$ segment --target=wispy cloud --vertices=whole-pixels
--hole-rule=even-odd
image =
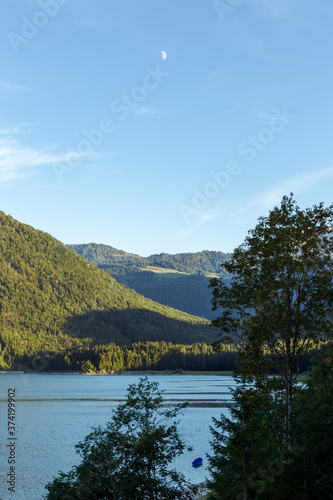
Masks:
[[[255,0],[255,4],[259,6],[264,14],[277,19],[284,19],[290,17],[292,8],[290,0]],[[253,3],[253,0],[248,0],[252,3]]]
[[[32,167],[42,166],[43,165],[51,165],[67,161],[69,154],[55,154],[27,147],[21,144],[17,141],[9,137],[0,138],[0,182],[4,182],[13,181],[25,178],[34,173]]]
[[[11,135],[18,134],[22,133],[22,130],[18,127],[9,127],[7,128],[1,128],[0,131],[0,135]]]
[[[29,92],[32,90],[28,87],[19,85],[4,81],[0,81],[0,88],[16,91],[23,92]]]
[[[150,107],[146,106],[142,106],[138,108],[137,109],[132,111],[134,114],[139,115],[153,115],[154,113],[154,109]]]
[[[287,179],[260,195],[250,202],[250,205],[260,208],[260,210],[266,210],[271,208],[274,206],[279,204],[283,196],[293,192],[298,195],[303,192],[311,189],[314,185],[333,177],[333,167],[327,168],[300,173],[289,179]]]
[[[187,230],[176,232],[175,231],[174,236],[180,239],[183,239],[188,237],[191,235],[200,227],[211,220],[217,219],[221,216],[222,210],[211,210],[204,213],[200,213],[194,216],[194,220],[191,226],[186,229]]]
[[[271,119],[276,120],[276,116],[272,114],[264,112],[253,111],[253,113],[256,117],[259,122],[264,125],[269,125],[272,121],[273,120]]]
[[[23,122],[25,123],[21,123],[17,126],[7,126],[3,125],[0,129],[0,135],[15,135],[25,133],[30,131],[31,127],[35,126],[34,125],[33,123]]]

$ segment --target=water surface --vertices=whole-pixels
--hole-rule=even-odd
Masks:
[[[45,493],[45,485],[61,470],[66,472],[75,464],[79,463],[80,458],[75,452],[74,446],[88,434],[94,426],[103,425],[111,419],[112,411],[125,398],[128,385],[139,381],[140,376],[130,374],[107,376],[16,374],[2,374],[0,378],[0,433],[1,437],[0,464],[1,475],[0,494],[1,500],[42,500]],[[186,401],[191,405],[180,418],[179,431],[186,443],[194,448],[192,452],[186,452],[176,459],[174,466],[184,474],[188,480],[195,484],[203,481],[207,475],[207,460],[205,454],[210,451],[209,443],[211,436],[209,430],[212,416],[217,417],[228,412],[223,406],[225,402],[230,400],[229,387],[235,385],[231,377],[192,375],[149,375],[149,379],[156,381],[164,392],[164,398],[169,404]],[[7,442],[9,437],[7,429],[7,392],[9,388],[16,388],[16,492],[8,492],[5,477],[9,471]],[[197,469],[192,468],[191,463],[198,455],[204,459],[204,466]]]

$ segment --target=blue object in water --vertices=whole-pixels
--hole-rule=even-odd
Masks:
[[[192,466],[194,467],[198,467],[202,465],[203,461],[204,460],[200,457],[198,458],[197,458],[192,462]]]

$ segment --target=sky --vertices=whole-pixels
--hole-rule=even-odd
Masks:
[[[161,252],[174,253],[210,250],[229,252],[242,243],[261,215],[265,216],[291,192],[302,209],[324,201],[326,206],[332,204],[333,170],[332,129],[333,101],[332,29],[333,3],[323,0],[119,0],[12,0],[1,5],[0,28],[0,210],[27,224],[50,234],[65,244],[96,242],[145,256]]]

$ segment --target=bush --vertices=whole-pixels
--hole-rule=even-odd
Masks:
[[[155,500],[159,499],[172,500],[182,497],[187,484],[182,474],[170,469],[169,465],[175,457],[183,453],[185,446],[178,433],[176,417],[187,404],[180,404],[173,408],[163,408],[163,398],[156,382],[150,382],[147,377],[141,379],[137,385],[133,384],[129,386],[126,401],[118,406],[105,429],[98,427],[75,447],[82,458],[82,462],[68,473],[62,473],[45,487],[48,491],[47,500],[81,499],[100,500]]]

